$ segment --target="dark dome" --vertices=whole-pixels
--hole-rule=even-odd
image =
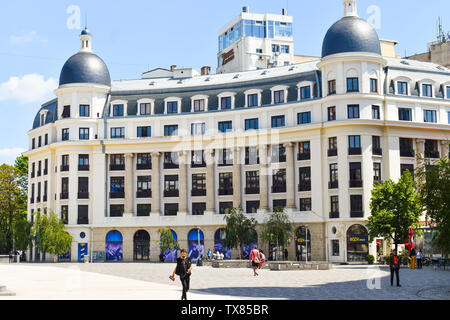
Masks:
[[[335,54],[347,52],[364,52],[373,53],[381,55],[381,48],[379,39],[377,34],[373,27],[367,22],[359,17],[351,16],[347,16],[336,22],[328,31],[323,42],[322,53],[322,57],[324,57]]]
[[[90,83],[111,86],[111,80],[108,68],[102,59],[96,55],[90,52],[79,52],[67,60],[61,71],[59,85],[61,86],[66,84],[83,83]]]

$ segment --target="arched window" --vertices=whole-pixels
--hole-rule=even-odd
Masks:
[[[123,239],[122,235],[119,231],[115,230],[113,230],[108,233],[106,237],[106,260],[109,261],[122,261],[123,259]]]
[[[164,261],[175,261],[177,258],[177,253],[178,253],[177,249],[174,249],[170,250],[163,252],[164,257]],[[173,239],[173,243],[175,243],[178,241],[177,234],[174,230],[171,230]]]
[[[297,261],[311,261],[311,236],[310,232],[308,228],[304,226],[302,226],[297,229],[296,234],[296,253]]]
[[[140,230],[135,233],[133,241],[134,245],[134,259],[135,261],[144,260],[149,260],[150,258],[150,236],[148,232],[144,230]]]
[[[203,232],[199,229],[194,229],[189,232],[188,237],[188,256],[192,259],[196,259],[201,255],[199,254],[204,254],[204,236]]]
[[[358,224],[350,227],[347,232],[347,261],[350,262],[356,261],[360,262],[366,260],[366,257],[369,252],[368,247],[368,234],[367,229],[363,226]]]
[[[227,248],[225,248],[223,244],[225,237],[225,229],[218,229],[215,234],[214,239],[214,252],[219,252],[223,254],[225,259],[231,259],[231,251]]]

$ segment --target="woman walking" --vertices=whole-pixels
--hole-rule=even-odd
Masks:
[[[255,245],[253,249],[250,253],[250,259],[252,266],[254,274],[254,276],[258,276],[257,270],[261,261],[261,256],[256,246]]]
[[[174,281],[175,279],[175,274],[179,276],[182,284],[183,290],[181,300],[187,300],[187,295],[186,295],[189,290],[190,286],[190,279],[192,268],[192,266],[191,259],[187,257],[187,252],[184,248],[182,251],[181,249],[181,257],[177,258],[177,265],[173,272],[173,273],[170,277],[170,279]]]

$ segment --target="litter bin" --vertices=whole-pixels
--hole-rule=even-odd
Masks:
[[[16,263],[20,263],[20,256],[21,255],[17,254],[15,256],[15,261]]]

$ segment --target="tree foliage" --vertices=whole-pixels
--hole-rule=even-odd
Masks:
[[[416,184],[410,172],[406,171],[397,183],[389,180],[377,186],[372,192],[372,197],[370,205],[371,211],[371,215],[368,220],[367,225],[371,242],[375,237],[382,237],[386,239],[391,239],[397,248],[398,244],[404,243],[408,238],[408,230],[419,226],[420,217],[423,211],[420,198],[416,190]]]
[[[22,220],[17,220],[14,225],[14,236],[13,234],[14,241],[14,245],[16,250],[27,250],[32,240],[31,234],[32,224],[32,223],[24,219],[20,219]]]
[[[254,239],[254,229],[257,225],[257,221],[253,218],[248,218],[243,212],[241,207],[237,208],[233,208],[224,218],[226,222],[225,233],[225,238],[223,242],[223,246],[227,248],[240,248],[240,256],[242,259],[243,253],[243,246],[251,243]]]
[[[450,253],[450,162],[448,157],[433,162],[428,159],[423,160],[417,170],[417,175],[419,178],[419,191],[426,213],[427,218],[436,231],[433,241],[445,254]]]
[[[284,247],[288,245],[291,239],[293,230],[292,223],[289,219],[289,216],[282,210],[276,210],[270,217],[265,220],[263,226],[262,237],[263,241],[269,243],[274,244],[278,247]]]
[[[175,249],[179,250],[180,248],[178,242],[174,240],[173,234],[170,228],[162,228],[158,230],[158,231],[160,235],[160,242],[159,240],[161,252],[166,252]]]

